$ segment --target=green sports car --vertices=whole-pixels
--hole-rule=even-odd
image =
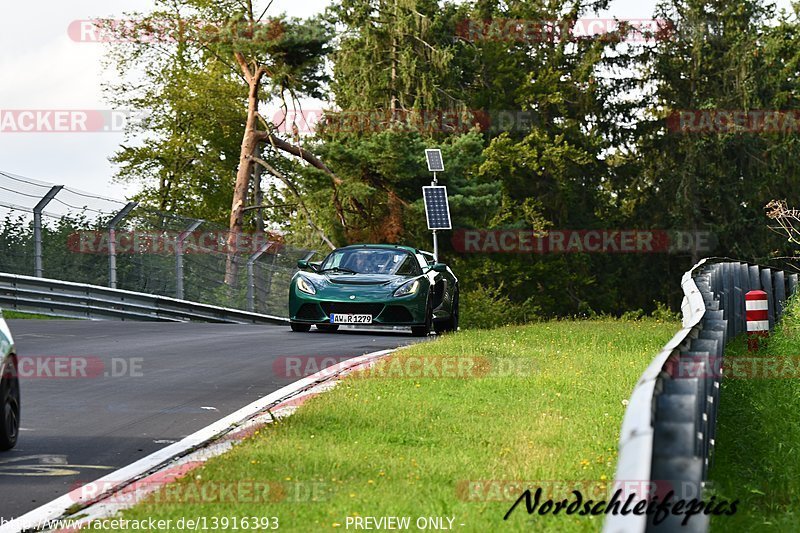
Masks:
[[[436,262],[432,254],[408,246],[362,244],[335,249],[320,263],[298,261],[298,271],[290,282],[289,311],[292,331],[308,332],[313,324],[322,332],[335,332],[341,325],[369,325],[410,326],[414,336],[427,336],[432,328],[438,333],[458,330],[459,292],[458,280],[447,265]]]

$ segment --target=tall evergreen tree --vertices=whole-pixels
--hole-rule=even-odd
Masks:
[[[642,121],[639,127],[639,143],[632,155],[637,159],[641,174],[624,193],[644,219],[664,227],[711,231],[719,238],[719,248],[729,254],[754,260],[769,250],[762,244],[771,238],[765,227],[764,206],[771,198],[785,194],[798,195],[796,164],[787,162],[797,158],[796,144],[791,136],[749,130],[754,124],[743,125],[741,131],[714,129],[713,117],[720,112],[757,112],[797,108],[796,98],[788,97],[797,86],[796,74],[791,75],[779,59],[787,50],[786,29],[770,29],[768,22],[774,15],[773,9],[762,1],[750,0],[734,3],[715,0],[682,0],[660,3],[656,15],[673,21],[672,39],[660,41],[646,60],[645,79],[656,88],[647,109],[654,120]],[[691,260],[700,258],[695,252]]]

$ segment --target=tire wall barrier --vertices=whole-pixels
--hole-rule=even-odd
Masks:
[[[779,321],[789,297],[797,291],[798,274],[726,259],[704,259],[683,275],[681,283],[684,294],[682,306],[682,328],[655,358],[640,378],[631,395],[622,424],[617,469],[611,493],[621,488],[624,499],[633,493],[635,502],[656,494],[662,498],[671,490],[675,492],[672,500],[702,498],[704,484],[714,455],[716,419],[719,404],[723,352],[728,341],[747,331],[745,295],[752,290],[764,290],[768,295],[770,329]],[[608,513],[602,530],[607,533],[659,531],[704,532],[709,530],[710,515],[702,513],[693,516],[685,526],[681,524],[685,515],[670,515],[656,526],[647,515]]]

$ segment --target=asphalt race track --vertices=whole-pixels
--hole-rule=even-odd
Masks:
[[[27,360],[21,367],[22,429],[16,449],[0,453],[0,518],[15,518],[73,489],[143,457],[202,428],[285,385],[299,379],[282,370],[285,356],[336,356],[338,360],[415,342],[408,332],[355,331],[292,333],[287,326],[249,326],[189,323],[108,322],[29,320],[9,320],[20,357]]]

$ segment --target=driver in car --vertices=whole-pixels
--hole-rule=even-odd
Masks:
[[[351,269],[359,273],[370,273],[372,265],[367,254],[361,253],[357,253],[352,261],[352,265]]]

